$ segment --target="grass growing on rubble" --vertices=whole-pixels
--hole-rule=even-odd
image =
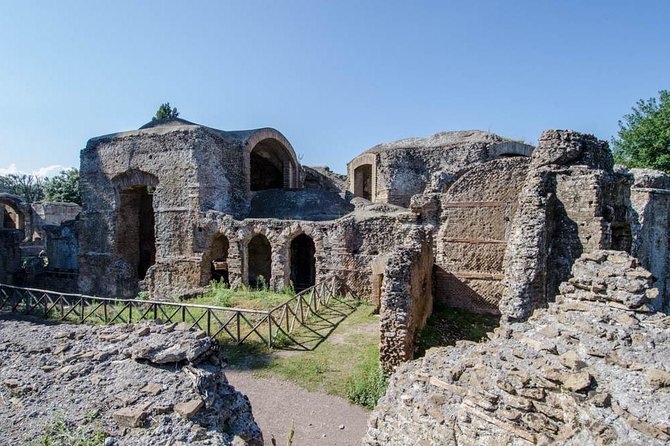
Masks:
[[[373,307],[366,303],[360,303],[337,327],[325,340],[309,351],[272,351],[260,346],[255,348],[250,345],[222,347],[222,356],[234,368],[253,368],[255,376],[266,377],[275,377],[291,381],[310,391],[320,391],[347,399],[356,404],[369,408],[373,407],[386,388],[386,380],[380,371],[379,354],[379,316],[373,314]]]

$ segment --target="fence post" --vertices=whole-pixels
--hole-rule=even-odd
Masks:
[[[208,308],[207,311],[207,335],[210,336],[211,332],[211,312],[212,310]]]
[[[85,298],[82,296],[80,300],[81,303],[80,308],[81,311],[80,320],[82,324],[84,320],[85,304]]]
[[[268,311],[267,315],[268,323],[268,347],[271,348],[273,347],[272,332],[272,317],[270,313]]]

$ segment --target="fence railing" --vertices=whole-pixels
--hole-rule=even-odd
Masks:
[[[249,341],[261,342],[270,347],[283,347],[289,345],[306,348],[294,335],[300,327],[312,332],[309,326],[324,308],[329,306],[332,300],[342,296],[355,297],[344,281],[333,276],[291,297],[285,302],[269,310],[244,309],[184,303],[131,299],[109,298],[66,293],[0,284],[0,311],[7,311],[72,322],[102,324],[126,323],[160,319],[165,323],[186,322],[192,327],[203,330],[209,336],[218,338],[223,341],[239,344]]]

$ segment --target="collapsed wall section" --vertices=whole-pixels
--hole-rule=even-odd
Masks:
[[[430,444],[451,445],[499,445],[555,444],[568,445],[636,444],[663,445],[670,441],[667,409],[670,405],[670,369],[666,360],[670,354],[670,320],[661,313],[650,312],[657,289],[650,288],[651,274],[639,266],[638,261],[626,253],[617,251],[596,251],[583,255],[574,265],[572,278],[561,285],[561,293],[548,309],[538,310],[528,322],[507,324],[496,329],[488,343],[457,342],[456,346],[429,350],[424,358],[402,365],[392,377],[386,394],[370,416],[368,434],[362,443],[369,446]]]
[[[620,229],[630,227],[629,203],[627,199],[627,183],[624,178],[614,175],[612,155],[606,143],[592,136],[569,131],[551,130],[543,133],[531,158],[529,171],[519,197],[519,208],[513,222],[504,262],[504,291],[500,306],[503,317],[509,320],[524,320],[537,308],[544,307],[555,295],[561,282],[567,279],[573,263],[584,251],[630,245],[630,234]]]

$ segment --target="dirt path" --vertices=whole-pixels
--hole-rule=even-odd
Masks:
[[[239,391],[247,395],[251,402],[254,417],[263,432],[265,444],[272,445],[271,439],[275,437],[277,446],[286,446],[288,433],[291,429],[292,419],[295,423],[294,446],[348,446],[359,445],[367,427],[368,412],[360,407],[352,405],[341,398],[321,393],[307,391],[293,383],[273,378],[255,378],[250,371],[227,370],[226,374],[231,384]]]

